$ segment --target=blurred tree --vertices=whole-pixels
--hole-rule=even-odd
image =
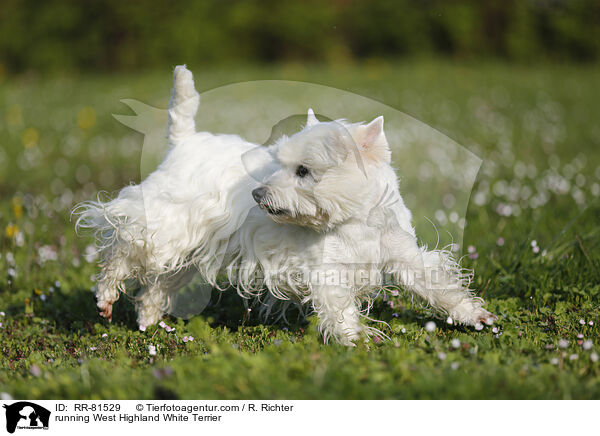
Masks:
[[[518,60],[596,61],[600,54],[600,2],[596,0],[494,0],[483,2],[476,0],[377,0],[294,1],[290,0],[130,0],[91,0],[83,2],[76,0],[3,0],[0,10],[0,64],[10,72],[68,70],[125,70],[196,61],[212,62],[255,62],[284,60],[321,61],[346,57],[365,58],[381,57],[392,58],[425,54],[464,57],[495,57]]]

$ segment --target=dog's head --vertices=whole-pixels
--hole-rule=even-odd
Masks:
[[[271,147],[271,152],[277,162],[277,169],[263,181],[262,185],[252,192],[255,201],[276,222],[291,223],[324,231],[352,218],[365,217],[371,207],[369,199],[377,197],[382,186],[380,173],[390,173],[391,154],[383,128],[383,117],[379,117],[367,124],[346,122],[342,120],[320,123],[309,108],[307,122],[301,131],[289,137],[283,137]]]

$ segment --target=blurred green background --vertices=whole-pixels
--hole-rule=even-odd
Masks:
[[[600,2],[590,0],[480,1],[187,1],[2,1],[0,8],[0,398],[600,398],[600,224],[600,106]],[[434,331],[423,328],[433,315],[400,292],[378,299],[370,316],[389,323],[377,326],[392,339],[377,338],[352,350],[322,343],[314,321],[266,322],[251,314],[233,292],[215,293],[207,311],[189,321],[164,318],[175,329],[169,332],[157,326],[138,332],[132,305],[124,296],[116,305],[112,325],[98,316],[93,295],[98,266],[91,238],[75,235],[69,212],[77,202],[95,198],[100,190],[112,193],[139,179],[143,136],[116,121],[110,114],[133,114],[119,99],[132,98],[161,109],[167,107],[173,65],[188,63],[200,92],[247,80],[281,79],[310,82],[349,91],[382,102],[434,128],[483,159],[464,219],[463,264],[476,271],[473,286],[500,318],[495,328],[481,331],[450,325],[440,318]],[[401,152],[393,157],[420,176],[400,186],[409,205],[425,195],[445,162],[436,159],[436,166]],[[431,219],[438,228],[464,218],[453,209],[457,199],[445,195]],[[224,115],[243,120],[248,115],[232,109]],[[414,218],[429,226],[422,215]]]
[[[145,0],[124,1],[32,0],[4,0],[0,9],[0,63],[7,72],[80,70],[97,71],[130,70],[194,62],[221,63],[291,61],[342,63],[357,59],[441,56],[457,59],[480,58],[496,58],[529,62],[542,60],[563,61],[596,61],[600,55],[600,3],[596,0],[493,0],[489,1],[467,0],[378,0],[295,1],[283,0],[246,1],[232,0],[157,1]]]

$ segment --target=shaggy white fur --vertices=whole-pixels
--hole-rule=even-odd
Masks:
[[[81,204],[74,210],[79,216],[75,227],[93,229],[102,258],[96,297],[102,315],[111,319],[113,304],[125,290],[125,282],[134,278],[144,289],[138,296],[138,323],[144,326],[156,323],[169,308],[170,296],[198,272],[211,284],[217,286],[217,275],[225,275],[242,296],[260,295],[265,289],[270,293],[265,304],[271,306],[278,299],[299,301],[313,308],[318,316],[325,341],[331,338],[349,346],[371,330],[360,321],[364,314],[363,303],[381,288],[391,284],[400,284],[458,323],[470,325],[491,324],[496,317],[483,308],[483,301],[469,290],[470,272],[464,272],[447,251],[426,249],[418,246],[410,212],[405,205],[398,189],[398,180],[390,164],[391,154],[380,117],[367,124],[338,121],[320,123],[310,109],[304,130],[267,147],[260,147],[237,136],[196,132],[194,120],[199,104],[191,72],[182,65],[174,70],[174,85],[168,113],[168,139],[170,148],[161,165],[140,184],[124,188],[115,199],[107,202],[93,201]]]

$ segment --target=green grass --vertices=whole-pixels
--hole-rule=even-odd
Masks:
[[[520,68],[493,64],[461,65],[429,61],[392,65],[377,63],[331,70],[317,66],[246,67],[207,72],[193,65],[200,91],[241,80],[282,79],[303,80],[346,89],[384,102],[440,130],[484,159],[468,208],[464,238],[465,265],[475,269],[474,287],[489,301],[489,309],[500,316],[496,331],[454,327],[438,319],[435,332],[424,330],[432,314],[402,294],[378,300],[371,315],[390,324],[382,329],[390,338],[349,349],[336,345],[323,345],[315,329],[316,319],[264,324],[253,315],[247,318],[242,301],[231,292],[213,295],[213,301],[202,314],[187,321],[166,317],[165,322],[176,329],[169,333],[157,326],[138,332],[132,305],[124,297],[116,304],[113,324],[98,317],[91,288],[97,267],[83,256],[91,239],[76,237],[68,212],[76,202],[94,197],[99,190],[113,191],[138,178],[142,136],[117,123],[110,114],[126,112],[118,99],[133,98],[165,108],[170,80],[168,71],[124,76],[38,78],[34,76],[6,79],[0,86],[0,196],[0,352],[0,391],[15,398],[266,398],[309,399],[332,398],[600,398],[599,326],[600,280],[600,131],[597,124],[600,97],[599,68],[550,65]],[[149,345],[156,346],[156,357],[149,354]],[[183,336],[194,336],[194,341],[183,342]]]

